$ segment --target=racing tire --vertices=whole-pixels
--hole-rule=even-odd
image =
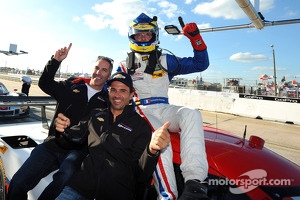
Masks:
[[[5,200],[6,198],[6,177],[5,172],[4,165],[2,161],[2,159],[0,156],[0,198],[1,200]]]

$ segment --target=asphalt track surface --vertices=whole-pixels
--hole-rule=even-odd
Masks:
[[[243,137],[245,126],[247,126],[247,132],[246,137],[248,140],[250,136],[253,135],[259,136],[265,140],[265,147],[266,147],[288,159],[300,166],[300,125],[290,124],[280,122],[263,120],[233,115],[223,113],[219,113],[201,110],[203,118],[203,122],[204,126],[208,126],[225,130],[230,132],[241,137]],[[10,123],[39,120],[40,118],[40,113],[39,108],[32,107],[31,110],[30,116],[23,119],[5,120],[0,120],[0,125]],[[20,92],[22,84],[21,82],[12,81],[1,79],[0,78],[0,82],[4,83],[8,90],[12,91],[17,88],[19,93]],[[46,94],[41,91],[37,85],[32,85],[30,89],[29,95],[36,96],[46,96]],[[50,119],[53,117],[54,106],[49,106],[46,111],[47,113],[47,118]]]

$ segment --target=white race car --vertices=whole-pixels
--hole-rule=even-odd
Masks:
[[[56,101],[49,97],[31,97],[23,96],[17,97],[5,96],[0,96],[0,101],[6,102],[5,106],[16,104],[20,104],[20,106],[36,106],[41,107],[41,120],[24,120],[27,121],[22,123],[15,122],[13,123],[1,124],[0,141],[0,199],[6,199],[7,190],[9,185],[10,181],[15,173],[29,156],[33,148],[38,144],[42,142],[47,137],[48,133],[48,126],[49,122],[46,117],[45,106],[48,105],[55,105]],[[45,187],[47,186],[52,179],[53,172],[49,175],[41,180],[39,184],[32,190],[28,194],[28,200],[36,200]],[[22,119],[18,120],[21,121]]]

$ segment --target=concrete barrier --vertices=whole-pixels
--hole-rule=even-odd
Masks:
[[[179,89],[169,88],[169,101],[171,104],[180,105],[191,107],[203,110],[225,113],[241,116],[276,121],[288,123],[296,124],[300,125],[300,99],[279,98],[271,97],[266,98],[248,95],[234,93],[218,92],[197,90]]]
[[[169,88],[169,101],[171,104],[180,105],[186,106],[202,110],[225,113],[241,116],[282,122],[287,123],[296,124],[300,125],[300,99],[278,98],[272,97],[254,96],[242,94],[222,92],[218,92],[199,90],[182,89],[174,88]],[[3,79],[15,81],[20,81],[20,76],[0,75],[0,79]],[[34,80],[33,84],[37,84],[38,77],[34,77],[33,80]]]
[[[20,78],[25,75],[23,74],[11,74],[7,75],[3,74],[0,74],[0,79],[8,80],[12,81],[21,82]],[[37,85],[39,77],[37,76],[30,76],[32,80],[32,84],[33,84]]]

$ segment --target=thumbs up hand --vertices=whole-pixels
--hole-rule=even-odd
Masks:
[[[167,129],[171,124],[170,122],[166,122],[163,126],[157,129],[152,135],[152,137],[149,145],[149,149],[152,154],[156,154],[161,150],[162,150],[167,147],[170,141],[170,135]]]

